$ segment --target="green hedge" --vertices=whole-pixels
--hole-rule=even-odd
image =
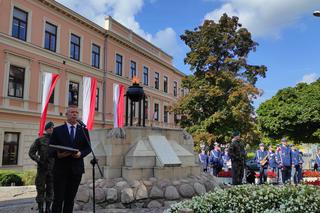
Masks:
[[[244,185],[223,190],[219,190],[214,192],[208,193],[202,196],[193,197],[192,200],[186,200],[172,206],[169,212],[178,212],[178,209],[185,208],[193,209],[194,213],[222,213],[226,212],[231,213],[243,213],[251,212],[260,213],[302,213],[300,212],[316,213],[320,211],[320,188],[315,186],[308,186],[304,185],[294,186],[289,185],[287,186],[281,186],[261,185],[257,186],[251,185]]]
[[[35,170],[27,170],[19,174],[19,175],[21,178],[25,186],[26,185],[34,185],[35,183],[36,172],[38,171]]]
[[[23,183],[22,179],[18,174],[17,172],[9,170],[5,170],[0,172],[0,186],[11,186],[12,184],[16,186],[20,186],[24,184]]]
[[[247,159],[251,159],[254,158],[255,154],[255,152],[250,152],[248,153],[247,154]]]
[[[35,181],[36,171],[34,170],[28,170],[21,172],[16,171],[12,170],[0,170],[0,186],[11,186],[11,185],[13,182],[15,186],[28,185],[34,185]]]

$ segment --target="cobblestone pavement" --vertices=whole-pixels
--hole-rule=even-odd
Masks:
[[[36,210],[37,205],[35,201],[36,191],[35,186],[25,186],[21,187],[0,187],[0,213],[33,213],[37,212]],[[137,208],[135,209],[96,209],[96,213],[163,213],[167,208],[150,209],[144,208]],[[92,209],[91,211],[74,211],[74,213],[92,213]]]

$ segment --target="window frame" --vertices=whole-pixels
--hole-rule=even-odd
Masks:
[[[98,112],[99,110],[99,97],[100,99],[99,94],[100,90],[98,86],[96,89],[96,100],[95,111]]]
[[[115,59],[115,74],[119,76],[122,76],[123,72],[123,56],[121,54],[117,53],[116,52]],[[118,58],[121,59],[119,62]]]
[[[5,149],[4,148],[6,144],[7,143],[10,145],[12,142],[12,141],[9,142],[5,142],[6,133],[7,134],[16,134],[17,136],[16,147],[16,151],[15,162],[12,164],[8,163],[10,164],[4,164],[4,156],[2,153],[2,166],[9,166],[18,165],[19,161],[19,147],[21,135],[21,132],[16,132],[6,131],[4,132],[3,147],[3,153]],[[9,156],[9,153],[8,154]]]
[[[148,84],[149,72],[149,68],[145,66],[143,68],[143,84],[147,86],[150,84]]]
[[[173,93],[174,97],[177,97],[177,92],[178,94],[177,88],[178,90],[178,85],[177,81],[174,81],[173,89]]]
[[[153,115],[153,119],[156,121],[159,121],[159,107],[160,107],[159,103],[154,103],[154,113],[156,113],[157,117],[156,115],[156,119]]]
[[[70,80],[68,86],[69,84],[68,93],[68,106],[73,105],[79,106],[79,95],[80,87],[80,83],[75,81]],[[72,101],[70,102],[69,98],[70,96],[69,97],[70,93],[70,85],[71,83],[76,84],[78,89],[77,90],[77,98],[76,103]]]
[[[164,76],[164,78],[163,91],[166,93],[168,93],[168,76]]]
[[[94,43],[92,43],[91,48],[92,52],[91,50],[91,66],[96,68],[99,69],[100,69],[100,57],[101,51],[99,50],[101,50],[100,46]],[[98,52],[96,52],[94,51],[94,47],[98,49]],[[96,63],[97,61],[97,65]]]
[[[81,37],[73,33],[71,33],[70,36],[70,58],[77,61],[80,61],[81,55]],[[72,39],[73,36],[79,39],[79,44],[73,42]],[[76,53],[75,55],[75,48],[78,47],[78,58],[75,57]],[[72,55],[72,48],[73,50],[74,55]]]
[[[12,97],[22,99],[24,98],[25,91],[24,93],[25,82],[25,78],[26,68],[10,64],[9,69],[8,82],[8,86],[7,95],[8,97]],[[22,82],[21,87],[22,89],[21,94],[19,97],[17,94],[17,80],[13,81],[13,85],[14,93],[12,96],[10,93],[10,85],[11,69],[13,67],[18,68],[19,71],[19,69],[23,70],[22,78]]]
[[[55,88],[54,88],[51,95],[49,99],[49,103],[48,101],[49,104],[54,104],[54,98],[55,92]]]
[[[166,105],[164,105],[163,110],[164,110],[163,113],[163,121],[164,123],[168,123],[169,121],[169,115],[168,106]]]
[[[57,51],[57,38],[58,30],[58,26],[49,22],[50,21],[45,21],[45,33],[44,44],[44,48],[50,51],[55,52]],[[47,24],[52,26],[55,27],[55,34],[51,33],[52,32],[47,31]],[[55,41],[55,45],[53,49],[51,47],[50,49],[51,45],[51,37],[54,36]],[[47,42],[46,44],[47,38],[46,40],[48,34],[49,38],[49,46],[50,47],[46,47]]]
[[[155,79],[155,83],[154,88],[159,90],[160,86],[160,76],[159,72],[155,72],[154,79]]]
[[[27,41],[28,33],[28,24],[29,12],[25,11],[26,10],[21,9],[18,7],[14,6],[12,12],[12,17],[11,32],[11,36],[18,39],[25,41]],[[25,21],[16,17],[14,13],[15,13],[15,9],[26,14],[26,19]],[[21,22],[25,24],[25,31],[24,38],[21,38],[20,35]],[[16,19],[18,22],[18,32],[16,36],[13,32],[14,30],[14,23]]]
[[[132,76],[137,76],[137,66],[135,61],[131,60],[130,63],[130,76],[129,74],[130,78],[131,79],[134,77]]]

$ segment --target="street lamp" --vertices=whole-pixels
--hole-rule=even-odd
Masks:
[[[320,17],[320,11],[318,10],[317,10],[313,12],[313,15],[317,17]]]

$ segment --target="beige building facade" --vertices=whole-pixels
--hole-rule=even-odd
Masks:
[[[75,104],[82,108],[82,100],[83,76],[92,76],[98,79],[94,129],[111,128],[113,124],[113,109],[112,96],[114,83],[123,84],[126,88],[131,85],[132,76],[138,76],[147,96],[147,102],[146,106],[147,120],[146,125],[151,125],[170,128],[176,128],[174,113],[169,113],[169,107],[185,92],[181,87],[181,80],[184,75],[172,65],[172,57],[116,21],[111,17],[106,17],[105,26],[101,27],[80,15],[53,0],[8,0],[0,2],[0,168],[18,169],[22,170],[34,167],[34,163],[29,159],[28,151],[31,144],[37,137],[39,125],[42,93],[43,72],[58,73],[60,76],[49,104],[47,120],[51,120],[57,125],[64,123],[66,107],[71,104]]]

